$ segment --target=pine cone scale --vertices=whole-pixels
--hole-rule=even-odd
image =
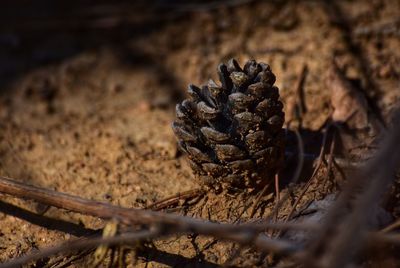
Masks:
[[[224,143],[228,142],[230,137],[227,133],[223,133],[210,127],[202,127],[200,130],[202,133],[206,138],[208,140],[212,142],[219,143]]]

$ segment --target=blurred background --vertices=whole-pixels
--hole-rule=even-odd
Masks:
[[[242,66],[249,58],[268,63],[277,77],[277,82],[288,119],[293,113],[293,100],[298,97],[299,80],[304,74],[302,125],[311,132],[320,130],[331,112],[331,81],[328,75],[334,59],[347,78],[367,96],[373,110],[386,120],[393,109],[397,107],[400,94],[400,0],[287,1],[235,0],[208,1],[158,0],[119,1],[15,0],[1,2],[0,17],[0,174],[41,186],[127,207],[140,207],[170,195],[197,187],[192,172],[177,150],[174,137],[170,128],[176,103],[184,98],[188,83],[205,84],[210,77],[216,79],[216,66],[234,56]],[[45,228],[11,216],[3,208],[0,223],[2,227],[0,241],[4,249],[0,254],[0,261],[19,255],[31,249],[68,239],[68,235],[58,230]],[[97,229],[103,226],[103,222],[86,216],[50,208],[45,215]],[[1,196],[3,200],[28,210],[40,213],[44,208],[35,203]],[[178,245],[167,249],[183,255],[191,252]]]
[[[351,53],[365,59],[353,69],[366,69],[377,72],[379,76],[396,74],[396,60],[388,55],[395,52],[397,43],[391,39],[399,39],[399,2],[395,0],[365,2],[361,1],[265,1],[243,0],[199,1],[160,0],[148,1],[42,1],[4,1],[0,14],[0,85],[5,85],[33,69],[71,59],[88,51],[109,54],[128,67],[156,68],[154,79],[161,79],[165,85],[169,84],[176,90],[189,82],[202,83],[215,73],[215,67],[218,62],[234,57],[241,59],[255,58],[267,61],[278,74],[278,82],[286,89],[290,90],[294,74],[306,63],[321,76],[331,57]],[[356,65],[350,60],[342,59],[344,65]],[[356,78],[360,70],[348,70]],[[182,91],[172,94],[180,95]]]

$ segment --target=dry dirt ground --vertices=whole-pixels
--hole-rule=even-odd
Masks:
[[[198,185],[183,155],[178,152],[170,125],[174,117],[174,105],[184,97],[187,84],[192,83],[199,85],[216,76],[217,64],[234,56],[242,64],[250,58],[270,64],[277,77],[277,82],[286,110],[295,91],[296,82],[304,65],[309,67],[304,86],[306,112],[303,118],[303,126],[309,132],[317,133],[331,112],[328,73],[334,55],[348,78],[357,80],[371,101],[375,111],[379,111],[387,121],[400,96],[400,1],[373,1],[340,1],[336,4],[320,1],[253,1],[248,3],[211,5],[197,2],[179,5],[156,12],[148,11],[126,25],[122,29],[105,23],[106,30],[92,30],[90,40],[113,38],[110,42],[90,42],[85,39],[86,32],[62,25],[60,30],[36,29],[34,23],[46,25],[43,21],[22,24],[1,40],[2,78],[0,101],[0,174],[31,184],[95,200],[102,200],[119,206],[141,208],[155,201],[186,190],[195,189]],[[5,261],[33,250],[79,237],[105,226],[103,220],[46,206],[27,200],[22,200],[0,194],[0,261]],[[206,238],[185,237],[156,242],[139,254],[139,266],[151,265],[187,267],[222,264],[231,256],[235,246]],[[221,221],[231,222],[238,218],[238,213],[249,196],[243,193],[239,198],[208,193],[208,197],[179,213]],[[336,190],[341,180],[335,171],[328,181],[324,166],[300,206]],[[259,256],[250,250],[245,250],[235,263],[242,266],[260,264]],[[268,214],[273,205],[274,195],[268,195],[263,198],[264,206],[257,212],[256,217]],[[316,153],[320,145],[320,138],[308,140],[304,137],[309,153]],[[40,267],[50,263],[47,267],[58,267],[63,259],[51,258],[35,263]],[[66,264],[72,267],[83,267],[90,259],[90,254]],[[396,199],[388,211],[396,218],[400,212]],[[302,181],[295,190],[294,197],[298,194]],[[241,218],[244,222],[249,216],[245,213]],[[117,31],[123,32],[115,38]]]

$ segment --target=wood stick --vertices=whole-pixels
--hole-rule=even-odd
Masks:
[[[369,160],[364,167],[356,172],[353,177],[348,183],[333,206],[329,209],[324,222],[320,231],[315,233],[315,237],[311,241],[307,256],[304,263],[308,267],[318,266],[329,267],[344,267],[350,262],[355,253],[360,251],[365,245],[366,234],[369,228],[368,223],[369,218],[376,215],[370,211],[374,206],[379,203],[383,195],[393,181],[400,162],[400,145],[398,141],[400,138],[400,110],[394,114],[393,121],[393,129],[387,134],[375,156]],[[321,257],[321,252],[324,252]]]
[[[305,230],[314,229],[316,226],[288,223],[283,224],[277,223],[245,224],[240,225],[228,224],[220,224],[178,215],[145,210],[124,208],[106,203],[102,202],[89,200],[67,194],[28,185],[0,176],[0,192],[12,195],[16,197],[27,199],[32,199],[38,202],[76,212],[107,219],[115,218],[125,224],[142,224],[152,226],[160,226],[174,230],[175,233],[197,233],[203,235],[217,237],[221,239],[233,241],[242,244],[246,241],[248,241],[247,236],[257,234],[267,229],[298,229]],[[292,243],[270,239],[264,235],[259,235],[252,243],[255,247],[263,251],[272,251],[277,253],[286,254],[299,248]]]
[[[154,229],[156,230],[145,230],[134,233],[123,234],[123,235],[112,237],[95,237],[84,239],[77,239],[73,241],[69,241],[57,246],[53,246],[40,250],[36,250],[31,253],[24,256],[19,257],[8,262],[0,264],[0,268],[14,268],[23,266],[32,261],[48,257],[55,254],[68,252],[86,249],[95,247],[101,245],[106,245],[110,246],[123,243],[130,243],[156,237],[160,235],[160,230]]]

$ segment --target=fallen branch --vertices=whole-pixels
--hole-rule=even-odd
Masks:
[[[90,200],[75,196],[21,183],[11,179],[0,176],[0,192],[24,199],[31,199],[40,203],[72,211],[105,219],[110,219],[114,218],[123,223],[130,225],[134,224],[155,225],[160,224],[167,225],[171,225],[181,231],[190,231],[205,235],[214,235],[218,236],[226,234],[236,233],[261,232],[267,229],[298,229],[302,230],[311,228],[310,226],[306,226],[294,224],[266,223],[258,224],[245,224],[239,225],[214,223],[194,218],[159,212],[130,208],[125,208],[113,205],[103,202]]]
[[[96,237],[85,239],[78,239],[73,241],[69,241],[64,243],[60,245],[50,247],[43,249],[37,250],[31,253],[2,264],[0,264],[0,268],[14,268],[23,266],[30,262],[51,256],[56,254],[80,250],[88,248],[93,248],[103,244],[110,246],[119,244],[124,243],[131,243],[141,241],[148,239],[155,238],[161,235],[160,230],[156,229],[152,230],[146,230],[128,234],[126,233],[122,235],[113,237]]]
[[[394,118],[394,127],[383,142],[381,147],[372,159],[370,159],[362,169],[358,171],[342,192],[334,206],[330,210],[325,219],[325,223],[322,227],[320,231],[315,233],[315,238],[310,241],[310,247],[305,261],[306,267],[343,267],[350,261],[353,254],[361,250],[368,230],[368,218],[374,216],[371,212],[371,208],[378,204],[388,187],[395,177],[400,161],[400,145],[398,141],[400,137],[400,125],[396,122],[400,122],[400,114],[398,111]]]
[[[6,178],[0,176],[0,192],[12,195],[16,197],[27,199],[31,199],[44,204],[106,219],[114,218],[125,224],[131,225],[138,224],[150,226],[157,226],[164,230],[168,230],[168,234],[181,234],[194,233],[202,235],[216,237],[222,240],[232,241],[241,245],[246,245],[253,246],[263,252],[272,252],[283,255],[292,254],[301,248],[296,244],[281,240],[273,240],[264,235],[258,234],[268,229],[290,229],[307,230],[314,229],[315,226],[301,224],[287,223],[257,223],[239,225],[229,224],[220,224],[178,215],[145,210],[124,208],[106,203],[102,202],[89,200],[67,194],[32,186]],[[126,240],[125,237],[119,239],[117,238],[106,240],[98,239],[91,243],[97,244],[105,241],[108,243],[119,243]],[[59,252],[50,250],[45,254],[53,254]],[[62,251],[65,247],[60,246]],[[77,247],[73,243],[75,250]]]

